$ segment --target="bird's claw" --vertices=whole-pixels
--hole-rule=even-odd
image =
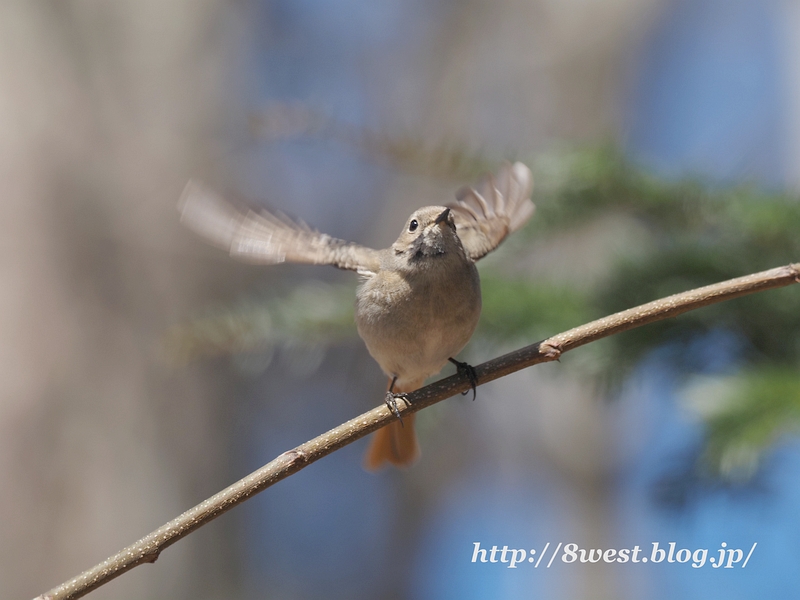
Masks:
[[[469,380],[472,392],[473,392],[473,402],[476,397],[476,388],[478,384],[478,379],[476,369],[470,364],[450,358],[449,361],[453,363],[457,368],[457,373],[466,375]],[[470,390],[463,391],[461,395],[466,395]]]
[[[385,397],[385,403],[391,412],[397,417],[400,422],[401,426],[403,426],[403,420],[398,408],[397,403],[397,398],[401,399],[408,405],[406,394],[402,393],[394,393],[388,390]]]

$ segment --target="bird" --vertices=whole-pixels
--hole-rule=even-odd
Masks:
[[[469,377],[474,397],[477,380],[473,367],[455,359],[474,333],[481,313],[480,279],[475,263],[498,246],[511,233],[521,228],[536,211],[531,198],[533,187],[532,171],[521,162],[503,163],[495,173],[483,176],[476,185],[459,188],[454,202],[441,206],[427,206],[412,212],[396,242],[382,251],[334,238],[280,212],[242,208],[231,203],[214,190],[195,180],[188,181],[178,205],[182,223],[211,243],[228,251],[234,259],[259,264],[297,263],[330,265],[357,273],[361,280],[356,293],[355,318],[357,329],[368,350],[389,380],[384,402],[398,419],[375,432],[364,457],[364,467],[372,472],[388,464],[405,468],[419,459],[420,451],[414,428],[414,413],[401,419],[396,400],[418,389],[450,361]]]

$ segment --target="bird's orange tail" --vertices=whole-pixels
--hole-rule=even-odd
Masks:
[[[415,413],[404,416],[402,426],[399,421],[393,422],[375,432],[366,452],[364,460],[364,468],[369,471],[377,470],[387,463],[400,467],[408,467],[420,457],[420,450],[414,428]],[[423,382],[412,386],[406,386],[413,389],[404,390],[394,389],[395,393],[410,392],[419,388]]]

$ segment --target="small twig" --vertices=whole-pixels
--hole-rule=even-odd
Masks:
[[[125,572],[143,563],[154,562],[165,548],[256,494],[314,462],[388,424],[396,418],[384,404],[278,456],[271,462],[181,515],[110,558],[37,598],[37,600],[62,600],[79,598]],[[800,264],[792,264],[681,293],[611,315],[578,327],[494,359],[475,367],[478,383],[483,384],[535,364],[556,360],[565,352],[599,339],[708,305],[757,292],[789,285],[800,282]],[[411,413],[472,388],[467,374],[456,374],[408,394],[408,402],[397,405],[401,414]]]

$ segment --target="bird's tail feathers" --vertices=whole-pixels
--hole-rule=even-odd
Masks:
[[[375,432],[366,451],[364,459],[364,468],[369,471],[376,471],[388,463],[397,467],[407,467],[414,463],[420,456],[420,450],[414,428],[415,414],[411,413],[403,417],[403,422],[395,421]],[[409,389],[394,389],[394,393],[409,393],[419,388],[425,381],[421,381],[404,387]]]

